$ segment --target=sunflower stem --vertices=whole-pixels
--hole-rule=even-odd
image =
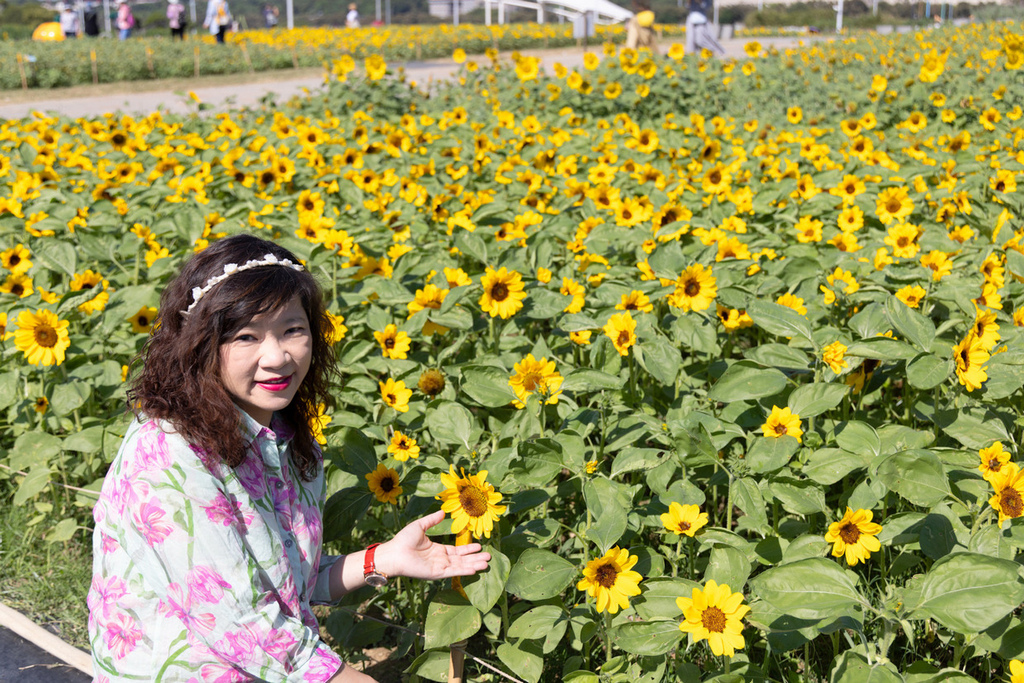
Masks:
[[[681,562],[682,558],[682,542],[683,538],[681,534],[677,537],[676,550],[676,561],[673,566],[673,572],[672,574],[673,578],[678,577],[678,567]]]
[[[606,655],[606,661],[611,660],[612,656],[611,624],[612,620],[611,614],[608,611],[604,611],[604,635]]]

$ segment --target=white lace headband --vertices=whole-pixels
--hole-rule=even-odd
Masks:
[[[283,266],[300,272],[304,269],[301,264],[293,262],[289,259],[281,259],[269,252],[261,259],[250,260],[241,265],[233,263],[226,264],[223,269],[223,273],[209,278],[203,287],[195,287],[192,291],[193,301],[186,310],[180,312],[187,317],[199,303],[203,296],[218,284],[236,273],[263,266]]]

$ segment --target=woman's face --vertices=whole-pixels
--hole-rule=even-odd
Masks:
[[[269,427],[273,412],[288,407],[310,367],[312,352],[312,340],[308,318],[297,295],[285,305],[276,310],[256,317],[238,331],[220,347],[221,380],[236,404],[263,426]]]

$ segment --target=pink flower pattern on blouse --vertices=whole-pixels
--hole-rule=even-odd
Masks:
[[[329,602],[328,576],[336,557],[321,557],[324,481],[322,468],[313,482],[304,482],[290,459],[291,430],[277,418],[267,430],[242,412],[242,428],[249,444],[248,458],[237,468],[211,464],[166,423],[154,421],[133,422],[106,477],[94,514],[94,576],[88,598],[90,635],[96,683],[148,680],[168,683],[266,681],[327,682],[343,664],[320,638],[311,602]]]

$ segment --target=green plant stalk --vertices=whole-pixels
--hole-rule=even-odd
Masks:
[[[606,661],[611,660],[612,656],[611,622],[612,621],[612,615],[607,611],[605,611],[603,616],[604,630],[604,636],[606,655]]]

